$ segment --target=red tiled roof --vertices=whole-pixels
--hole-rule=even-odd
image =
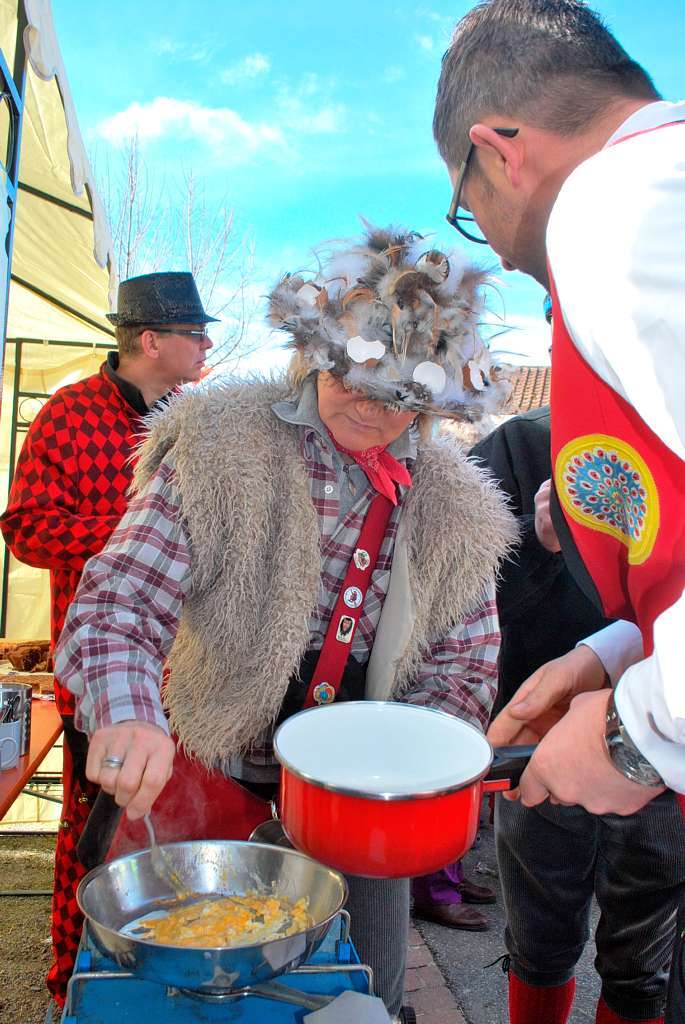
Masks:
[[[550,398],[551,366],[521,366],[515,372],[512,379],[513,390],[504,408],[503,412],[508,415],[512,415],[528,411],[549,404]]]

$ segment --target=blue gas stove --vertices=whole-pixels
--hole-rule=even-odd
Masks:
[[[373,979],[371,969],[361,964],[349,936],[349,916],[344,911],[335,919],[319,950],[304,964],[270,982],[230,992],[208,994],[147,981],[121,967],[101,954],[85,928],[73,975],[70,981],[61,1024],[207,1024],[237,1022],[248,1024],[301,1024],[306,1014],[322,1007],[347,990],[373,995]]]

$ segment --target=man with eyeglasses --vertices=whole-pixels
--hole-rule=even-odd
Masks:
[[[648,74],[624,50],[591,9],[577,0],[484,0],[459,22],[441,68],[433,130],[455,190],[447,218],[466,238],[491,244],[506,269],[527,272],[551,292],[553,309],[551,441],[553,481],[549,510],[568,566],[607,616],[637,624],[645,650],[638,657],[616,633],[610,647],[590,670],[564,679],[554,675],[536,679],[510,708],[512,740],[525,725],[544,737],[521,782],[520,800],[529,807],[546,801],[583,806],[594,814],[634,813],[667,788],[685,794],[685,689],[682,666],[685,629],[685,169],[685,103],[663,102]],[[685,1021],[683,938],[685,915],[681,906],[680,943],[674,956],[667,1020]],[[546,734],[537,719],[543,710],[559,710],[574,698],[567,713]],[[515,1020],[567,1020],[541,1010]],[[602,1022],[622,1020],[618,1012],[606,1007]],[[624,879],[626,899],[631,899],[630,879]],[[671,840],[683,843],[681,830]]]
[[[6,510],[0,518],[0,528],[9,550],[22,562],[51,571],[51,642],[55,646],[86,561],[101,551],[126,510],[133,473],[133,458],[147,412],[182,384],[201,380],[211,343],[206,326],[216,320],[205,313],[192,274],[167,272],[138,276],[119,284],[117,313],[106,315],[115,327],[117,352],[110,352],[97,374],[59,390],[47,401],[31,425],[18,460]],[[84,873],[75,850],[98,789],[85,776],[87,746],[84,735],[73,727],[74,702],[71,693],[55,678],[55,699],[64,723],[63,809],[57,840],[52,921],[53,962],[48,975],[48,988],[59,1005],[63,1004],[79,941],[83,919],[76,902],[76,888]]]

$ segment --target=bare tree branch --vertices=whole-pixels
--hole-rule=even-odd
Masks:
[[[163,179],[150,178],[136,136],[119,155],[109,155],[102,174],[95,168],[112,233],[116,263],[120,279],[161,270],[189,270],[194,274],[205,308],[223,320],[212,332],[216,344],[211,354],[211,363],[229,362],[234,365],[254,348],[248,345],[246,327],[256,312],[249,300],[249,279],[253,266],[253,251],[248,239],[238,235],[234,211],[224,197],[220,202],[208,201],[204,189],[191,171],[184,171],[182,183],[170,188]]]

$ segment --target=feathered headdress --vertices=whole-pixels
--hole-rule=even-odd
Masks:
[[[422,235],[391,228],[384,230],[368,227],[367,237],[352,247],[331,249],[321,261],[319,273],[309,281],[298,275],[285,275],[269,295],[268,318],[273,325],[291,335],[290,345],[300,351],[311,371],[326,370],[373,398],[403,409],[471,420],[502,405],[510,390],[505,374],[493,364],[478,331],[484,309],[482,286],[487,273],[465,264],[456,251],[448,254],[428,248]]]

